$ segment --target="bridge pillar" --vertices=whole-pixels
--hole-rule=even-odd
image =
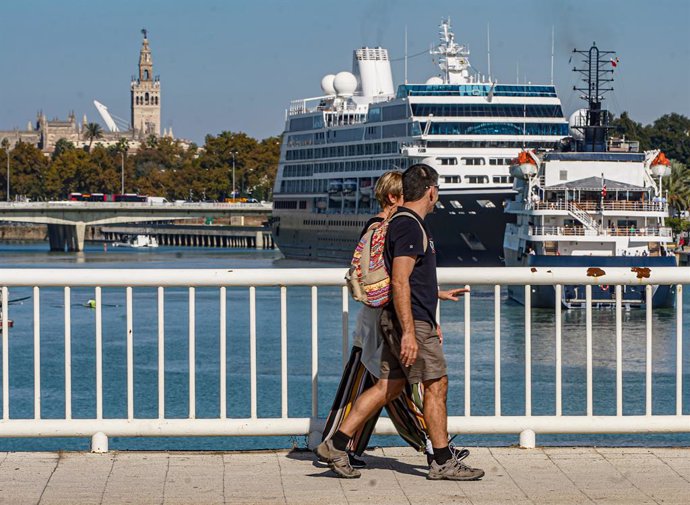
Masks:
[[[75,231],[76,247],[75,251],[80,252],[84,250],[84,246],[85,232],[86,224],[82,222],[78,222],[74,227]]]
[[[50,251],[59,251],[63,252],[66,250],[72,252],[78,252],[83,251],[84,245],[85,231],[86,223],[79,222],[74,225],[54,224],[48,224],[48,232],[50,247]]]

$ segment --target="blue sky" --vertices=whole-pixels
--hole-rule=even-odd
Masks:
[[[0,85],[0,129],[23,127],[42,109],[49,118],[65,118],[72,109],[80,120],[85,112],[90,121],[101,121],[91,101],[97,99],[118,116],[129,119],[129,81],[137,69],[142,27],[148,28],[155,72],[162,79],[162,127],[173,127],[175,135],[201,142],[207,133],[216,134],[224,130],[243,131],[259,139],[282,132],[285,109],[292,99],[319,95],[322,75],[351,69],[352,50],[363,45],[387,47],[393,60],[404,56],[404,30],[407,25],[409,55],[421,52],[437,41],[437,27],[442,17],[450,15],[457,39],[471,47],[470,62],[481,72],[486,72],[487,23],[490,27],[492,74],[502,83],[528,80],[535,83],[550,81],[551,25],[556,32],[555,82],[567,113],[580,107],[579,95],[571,90],[576,79],[568,62],[573,48],[587,49],[594,40],[600,49],[616,50],[620,60],[613,93],[608,95],[607,107],[618,115],[627,109],[633,118],[646,124],[666,113],[675,112],[690,116],[690,1],[686,0],[461,0],[350,0],[342,2],[302,0],[207,1],[155,0],[86,1],[82,0],[26,0],[2,3],[0,45],[3,49]],[[437,71],[426,54],[409,59],[408,81],[421,83]],[[403,81],[403,61],[393,62],[394,83]]]

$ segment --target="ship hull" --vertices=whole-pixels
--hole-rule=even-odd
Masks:
[[[507,215],[503,211],[503,201],[515,194],[510,189],[497,191],[477,192],[445,191],[438,196],[440,204],[427,218],[437,255],[437,264],[441,267],[481,266],[503,266],[503,239]],[[273,239],[287,259],[314,260],[332,262],[347,265],[350,261],[362,228],[371,215],[316,214],[308,211],[303,212],[293,211],[275,211],[272,223]]]
[[[508,266],[551,267],[598,267],[604,269],[608,267],[661,267],[676,266],[675,258],[670,256],[646,257],[615,256],[611,257],[581,256],[554,256],[526,255],[518,262],[509,251],[506,260]],[[530,299],[532,308],[554,308],[556,304],[555,285],[535,285],[530,287]],[[586,285],[563,285],[560,304],[564,308],[586,308]],[[600,284],[592,286],[592,306],[602,308],[615,306],[615,285]],[[626,307],[646,308],[645,285],[622,286],[622,304]],[[652,285],[652,308],[670,308],[674,306],[675,296],[675,287],[666,285]],[[508,286],[508,292],[510,297],[521,304],[525,304],[525,286]]]

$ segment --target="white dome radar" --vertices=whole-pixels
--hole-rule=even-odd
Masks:
[[[351,97],[354,93],[357,88],[357,79],[351,72],[343,71],[336,74],[333,84],[335,89],[336,94],[341,97]]]
[[[321,87],[323,91],[326,95],[334,95],[336,94],[334,86],[335,74],[327,74],[322,78],[321,83]]]
[[[425,84],[428,85],[438,85],[443,84],[443,79],[437,76],[433,76],[428,79],[427,80]]]
[[[587,109],[579,109],[571,114],[568,121],[569,123],[570,136],[577,141],[581,141],[584,140],[584,131],[581,127],[586,126],[587,120]]]

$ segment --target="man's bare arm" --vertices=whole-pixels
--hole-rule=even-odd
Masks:
[[[402,334],[400,358],[403,365],[410,366],[415,362],[418,353],[413,315],[412,316],[411,297],[409,279],[415,265],[416,257],[404,256],[399,256],[394,258],[392,268],[392,276],[391,280],[393,299],[396,314],[402,328]]]

